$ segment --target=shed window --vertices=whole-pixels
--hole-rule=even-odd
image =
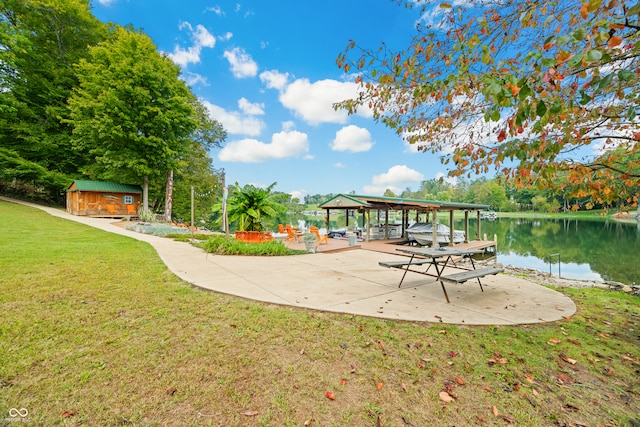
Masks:
[[[133,204],[134,202],[134,196],[130,195],[126,195],[122,197],[123,203],[124,204]]]

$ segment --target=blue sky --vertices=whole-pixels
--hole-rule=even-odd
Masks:
[[[448,172],[436,155],[417,152],[393,132],[367,115],[348,116],[344,111],[334,112],[332,103],[355,96],[354,76],[346,76],[335,64],[335,60],[352,38],[362,47],[376,48],[384,41],[392,50],[405,48],[415,33],[414,26],[420,17],[418,11],[406,9],[390,0],[326,0],[319,2],[280,0],[275,1],[251,0],[236,2],[205,0],[95,0],[92,11],[101,21],[133,26],[149,35],[160,50],[170,56],[181,68],[185,79],[210,112],[227,130],[228,136],[223,148],[211,151],[214,167],[226,169],[227,182],[265,186],[277,181],[275,189],[302,199],[305,195],[354,192],[360,194],[381,195],[387,188],[399,193],[407,187],[417,191],[422,180],[437,178]]]

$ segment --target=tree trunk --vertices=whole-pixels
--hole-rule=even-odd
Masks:
[[[149,210],[148,191],[148,176],[146,175],[144,176],[143,185],[143,208],[145,212]]]
[[[173,170],[170,170],[167,175],[166,189],[165,202],[165,221],[171,222],[172,214],[172,202],[173,180]]]

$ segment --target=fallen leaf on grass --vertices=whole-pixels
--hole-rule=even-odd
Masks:
[[[575,411],[579,411],[579,407],[571,403],[567,403],[566,405],[565,403],[565,408]]]
[[[405,383],[403,382],[402,381],[401,386],[404,392],[407,392],[407,388]]]
[[[575,365],[577,362],[577,360],[570,358],[564,354],[562,352],[559,356],[562,360],[573,365]]]
[[[310,426],[312,423],[312,419],[309,419],[304,422],[304,426]]]
[[[247,410],[243,412],[242,411],[242,415],[249,416],[255,416],[259,414],[260,413],[256,410]]]
[[[465,383],[463,379],[459,377],[455,377],[455,381],[460,385],[464,385]]]
[[[331,400],[335,400],[335,396],[332,392],[328,391],[325,394],[326,397]]]
[[[72,411],[65,411],[62,415],[61,414],[62,418],[67,418],[71,416],[75,415],[75,412],[71,410]]]
[[[513,423],[514,421],[515,420],[505,415],[500,415],[500,417],[509,423]]]
[[[492,408],[491,408],[494,415],[494,416],[498,417],[499,416],[499,412],[496,406],[494,405],[493,404]]]
[[[448,403],[454,401],[454,399],[449,393],[445,391],[441,391],[439,394],[440,400],[441,400]]]
[[[177,390],[175,387],[172,387],[166,390],[166,394],[171,395],[175,394]]]
[[[557,379],[560,384],[568,383],[569,384],[573,384],[574,382],[574,381],[571,376],[570,376],[566,374],[561,374],[557,376]]]
[[[377,382],[376,386],[378,390],[381,390],[383,386],[383,383],[381,382]]]
[[[341,385],[346,385],[347,381],[346,379],[341,379],[340,382]]]
[[[560,343],[561,342],[560,340],[555,338],[552,338],[546,343],[550,345],[555,345]]]

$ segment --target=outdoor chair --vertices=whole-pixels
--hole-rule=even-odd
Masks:
[[[318,227],[314,226],[310,226],[310,232],[316,236],[319,245],[320,244],[324,241],[328,246],[328,235],[326,234],[320,235]]]
[[[286,225],[286,232],[288,236],[286,240],[287,241],[293,242],[297,242],[301,241],[302,237],[302,233],[295,230],[289,225]]]

